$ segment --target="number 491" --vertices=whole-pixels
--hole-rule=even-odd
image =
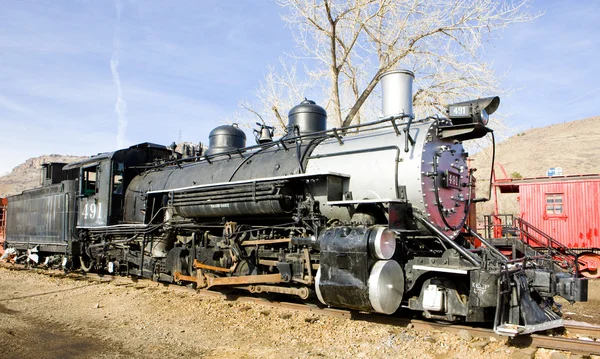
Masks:
[[[94,219],[97,217],[99,218],[101,215],[101,203],[99,203],[96,207],[96,203],[91,203],[93,204],[85,204],[84,209],[83,207],[82,215],[84,219]]]

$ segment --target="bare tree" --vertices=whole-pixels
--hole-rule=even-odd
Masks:
[[[281,57],[280,62],[278,67],[270,66],[257,92],[257,99],[256,103],[250,103],[246,101],[240,101],[239,106],[247,111],[243,113],[236,113],[233,119],[243,123],[254,123],[258,116],[265,123],[273,126],[277,129],[281,130],[285,128],[287,124],[287,111],[297,104],[302,99],[310,93],[317,86],[314,77],[306,77],[302,78],[297,75],[297,63],[292,57]],[[252,116],[252,120],[248,121],[248,115]]]
[[[414,102],[416,112],[440,110],[450,101],[472,97],[499,93],[499,78],[490,69],[484,55],[484,45],[510,24],[529,21],[538,16],[527,13],[528,0],[288,0],[278,0],[278,4],[289,12],[282,17],[291,27],[300,50],[294,60],[310,58],[311,70],[305,70],[309,84],[322,88],[330,118],[338,127],[360,122],[361,115],[382,74],[393,69],[402,68],[413,70],[417,75]],[[286,92],[288,98],[296,92],[296,102],[303,97],[298,88],[292,81],[298,79],[295,66],[287,64],[279,74],[272,68],[259,91],[259,101],[277,115],[283,113],[281,97]],[[370,104],[369,109],[379,105]]]

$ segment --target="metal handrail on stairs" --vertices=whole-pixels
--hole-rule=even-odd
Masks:
[[[519,230],[519,236],[522,242],[536,250],[543,247],[547,252],[547,254],[553,258],[559,259],[568,269],[573,270],[573,273],[579,273],[579,267],[576,254],[566,246],[556,240],[541,230],[519,217],[515,217],[514,222]]]

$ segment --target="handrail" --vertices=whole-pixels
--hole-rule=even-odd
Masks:
[[[243,154],[248,151],[281,145],[285,147],[285,143],[289,143],[304,139],[320,137],[324,139],[331,138],[336,138],[339,142],[347,135],[356,133],[348,130],[357,130],[357,132],[372,131],[389,128],[394,128],[398,136],[402,133],[398,126],[397,120],[402,120],[406,118],[412,118],[412,115],[402,115],[388,116],[375,121],[342,127],[338,128],[334,128],[302,134],[292,135],[287,134],[278,140],[223,152],[214,154],[188,157],[164,162],[156,165],[144,166],[145,169],[158,169],[168,165],[185,163],[195,161],[205,161],[210,162],[213,158],[221,156],[229,156],[230,158],[234,155],[238,155],[243,157]],[[447,120],[447,118],[435,116],[429,116],[418,120],[415,122],[425,122],[431,120]],[[406,127],[409,127],[408,123],[400,123]],[[412,120],[411,123],[416,123]]]
[[[514,215],[510,214],[491,214],[489,215],[484,215],[484,228],[487,238],[499,238],[505,236],[505,230],[517,229],[514,226]],[[509,231],[508,234],[512,234]]]
[[[577,255],[566,246],[553,238],[541,230],[519,217],[515,217],[514,220],[518,227],[520,239],[528,245],[532,242],[539,247],[543,247],[547,250],[549,255],[557,257],[566,262],[568,266],[574,268],[574,274],[579,272],[577,257]],[[534,236],[531,232],[545,239],[545,242]]]

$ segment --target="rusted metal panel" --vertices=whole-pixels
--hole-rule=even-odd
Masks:
[[[0,255],[1,257],[4,252],[3,248],[5,239],[6,221],[6,211],[7,205],[8,203],[7,198],[0,198]]]
[[[600,248],[600,179],[583,179],[568,181],[548,182],[539,182],[523,183],[519,185],[520,214],[521,218],[530,223],[561,243],[571,248],[576,249]],[[560,207],[560,211],[556,210]]]

